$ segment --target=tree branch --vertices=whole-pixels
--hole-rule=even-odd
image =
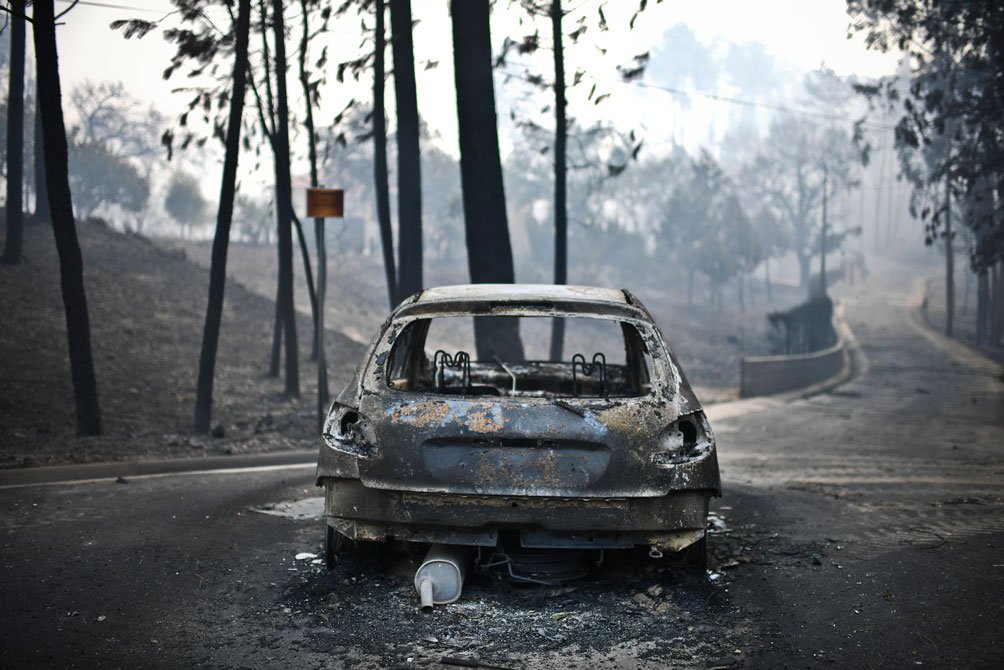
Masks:
[[[72,0],[71,5],[54,17],[54,21],[57,21],[61,18],[67,14],[76,7],[80,0]]]

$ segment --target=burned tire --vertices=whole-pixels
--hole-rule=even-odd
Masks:
[[[707,533],[701,539],[683,550],[685,563],[689,567],[702,572],[706,571],[708,566],[708,558]]]
[[[324,564],[328,571],[333,570],[336,564],[336,554],[341,545],[343,536],[328,524],[326,522],[325,527],[326,528],[324,550]]]

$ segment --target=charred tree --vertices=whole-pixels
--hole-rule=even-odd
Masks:
[[[23,244],[23,201],[24,85],[25,37],[24,0],[11,0],[10,5],[11,28],[7,120],[7,137],[6,234],[5,247],[0,262],[7,264],[17,264],[21,261]]]
[[[986,343],[990,333],[990,296],[988,272],[986,268],[980,268],[976,270],[977,278],[977,306],[976,329],[976,345],[980,346]]]
[[[826,261],[828,220],[827,216],[828,200],[828,166],[824,161],[823,168],[822,195],[822,215],[820,239],[820,294],[824,296],[827,295]],[[810,298],[812,291],[811,286],[810,289]]]
[[[389,183],[386,150],[387,145],[385,105],[385,67],[384,63],[385,41],[385,0],[376,0],[376,21],[374,43],[375,47],[374,64],[374,104],[372,117],[374,144],[374,175],[378,221],[380,232],[390,307],[395,307],[398,302],[398,293],[393,246],[393,240],[389,196]]]
[[[498,142],[497,119],[493,83],[488,0],[451,0],[451,7],[461,164],[461,182],[470,278],[473,283],[513,283],[515,278],[505,203],[505,196]],[[509,361],[525,359],[517,319],[493,317],[475,320],[475,334],[478,360],[491,361],[496,356]]]
[[[75,226],[68,175],[68,150],[61,101],[53,0],[38,0],[34,3],[33,22],[39,104],[41,109],[45,151],[46,180],[54,234],[60,266],[61,287],[66,318],[68,343],[75,403],[77,432],[82,435],[96,435],[101,433],[101,418],[91,350],[88,309],[83,279],[83,263]]]
[[[283,312],[281,302],[281,290],[277,281],[276,295],[274,303],[273,334],[268,373],[269,377],[279,377],[282,358],[282,334]]]
[[[240,144],[240,132],[246,86],[248,65],[248,47],[250,27],[250,0],[240,0],[235,28],[236,45],[231,103],[226,139],[226,147],[217,220],[212,251],[208,302],[199,365],[194,421],[194,432],[201,435],[210,431],[213,384],[224,296],[228,245],[233,209]]]
[[[259,26],[262,39],[262,59],[264,66],[264,80],[266,99],[263,103],[253,78],[254,72],[249,71],[250,83],[255,98],[260,124],[273,154],[276,176],[277,232],[282,226],[282,219],[278,211],[281,198],[280,162],[285,162],[286,172],[289,173],[288,116],[282,119],[286,126],[287,149],[284,153],[279,150],[277,142],[278,127],[276,101],[272,86],[272,70],[278,71],[278,67],[273,68],[268,44],[267,9],[264,0],[259,0]],[[275,377],[279,374],[286,307],[284,303],[286,293],[284,289],[281,233],[277,233],[281,242],[277,245],[279,272],[277,276],[276,305],[268,376]],[[296,232],[302,259],[313,321],[317,322],[317,302],[310,262],[302,227],[292,208],[291,184],[288,190],[288,215],[291,226]],[[281,83],[277,81],[276,88],[286,89],[284,74]],[[315,355],[317,343],[313,341],[311,359]],[[285,56],[284,40],[277,48],[281,47]],[[292,252],[290,252],[290,267],[292,264]],[[295,304],[293,310],[295,320]]]
[[[944,205],[945,227],[946,280],[946,311],[945,334],[951,336],[953,332],[955,297],[954,268],[954,258],[953,237],[951,217],[951,185],[950,178],[946,176],[945,183],[945,201]]]
[[[1002,338],[1004,338],[1004,263],[999,262],[990,266],[990,271],[992,290],[990,316],[990,347],[1000,347]]]
[[[313,275],[311,268],[310,257],[302,225],[298,217],[293,210],[292,205],[292,197],[290,191],[290,215],[292,225],[296,233],[302,261],[303,265],[308,294],[315,334],[312,341],[312,348],[308,360],[316,360],[317,343],[316,338],[317,310],[317,301]]]
[[[314,310],[313,342],[311,359],[317,361],[318,369],[318,382],[317,397],[319,430],[323,429],[324,414],[329,402],[329,393],[324,343],[325,330],[324,325],[323,302],[326,285],[326,261],[323,218],[314,218],[314,227],[317,263],[317,283],[315,295],[313,300]],[[301,0],[302,22],[302,32],[299,59],[299,74],[305,100],[305,123],[307,132],[308,152],[310,167],[311,186],[316,188],[319,184],[316,138],[313,114],[316,92],[315,85],[311,83],[307,69],[307,55],[310,37],[308,0]]]
[[[764,262],[764,266],[765,282],[767,298],[768,302],[773,302],[772,293],[772,288],[769,270],[770,258],[766,258]]]
[[[554,159],[555,187],[554,215],[555,221],[554,272],[554,284],[567,284],[567,120],[562,30],[562,10],[560,0],[553,0],[550,13],[552,32],[555,78],[554,87],[555,109],[555,154]],[[564,320],[560,318],[553,319],[550,347],[550,361],[561,361],[563,354]]]
[[[43,141],[41,108],[36,99],[34,125],[34,171],[35,193],[36,198],[34,215],[36,220],[40,222],[47,221],[50,217],[47,186],[45,175],[44,143]]]
[[[423,254],[421,181],[419,129],[412,32],[411,0],[390,0],[395,93],[396,99],[398,157],[398,278],[396,296],[398,302],[422,289],[423,285],[422,266]]]
[[[310,37],[308,0],[301,0],[302,24],[302,32],[299,57],[299,77],[305,100],[305,123],[307,136],[311,186],[316,188],[319,184],[316,139],[313,112],[315,93],[309,78],[306,61]],[[323,357],[323,333],[317,324],[323,322],[318,310],[323,308],[319,301],[324,292],[324,287],[320,285],[326,279],[326,268],[321,265],[327,261],[318,253],[317,262],[317,288],[307,285],[311,289],[314,323],[310,361],[319,361],[321,372],[318,392],[320,405],[326,405],[328,394],[326,367]],[[323,246],[324,223],[322,219],[314,218],[315,245],[318,250]]]
[[[282,0],[273,0],[273,24],[275,48],[276,105],[275,152],[276,189],[276,205],[279,255],[278,290],[281,307],[282,329],[285,342],[285,393],[292,397],[299,397],[298,356],[293,288],[292,237],[292,201],[289,148],[288,103],[286,80],[287,66],[285,48],[285,31]]]
[[[272,93],[271,70],[266,28],[267,22],[267,11],[263,0],[259,0],[259,22],[262,34],[264,77],[267,100],[263,102],[254,81],[254,75],[249,66],[248,79],[255,99],[260,125],[272,151],[274,160],[279,161],[276,143],[275,99]],[[290,217],[298,239],[307,287],[312,316],[315,326],[317,322],[317,301],[309,255],[301,223],[290,206]],[[274,320],[273,336],[268,376],[278,377],[282,347],[282,293],[278,276],[277,279],[276,305]],[[315,333],[310,360],[316,356],[317,345]],[[303,58],[301,54],[301,68],[305,67],[302,62]]]
[[[266,0],[258,0],[258,27],[261,38],[263,74],[266,99],[264,105],[254,83],[254,72],[249,72],[250,82],[255,93],[259,118],[263,131],[268,139],[273,155],[274,171],[278,175],[278,168],[275,164],[278,160],[275,143],[276,122],[275,117],[275,105],[272,86],[271,58],[268,40],[268,29]],[[277,272],[276,290],[274,303],[273,334],[268,373],[269,377],[279,377],[282,357],[283,321],[284,308],[282,303],[284,296],[281,277],[281,272]],[[282,267],[282,256],[281,244],[277,244],[277,266]],[[278,232],[278,200],[276,200],[277,241],[280,236]],[[274,187],[278,192],[278,181]]]

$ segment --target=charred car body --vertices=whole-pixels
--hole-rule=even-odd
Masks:
[[[676,359],[646,309],[627,291],[570,286],[467,285],[429,289],[404,301],[384,323],[352,380],[332,405],[324,426],[316,483],[325,487],[329,550],[338,533],[356,540],[389,540],[498,548],[504,540],[524,548],[612,549],[648,546],[653,557],[693,546],[703,555],[709,497],[721,494],[714,435]],[[486,332],[546,334],[557,319],[563,328],[567,360],[548,361],[548,351],[524,351],[518,334],[515,349],[501,337],[493,349]]]

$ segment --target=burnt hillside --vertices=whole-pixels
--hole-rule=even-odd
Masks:
[[[36,224],[26,225],[24,261],[18,266],[0,266],[0,311],[3,315],[0,336],[0,466],[120,459],[134,457],[166,457],[314,447],[316,370],[305,358],[309,352],[310,319],[301,314],[297,325],[301,348],[302,399],[294,402],[281,397],[282,381],[266,377],[272,330],[274,303],[232,282],[227,287],[215,383],[213,425],[223,426],[223,438],[194,438],[190,436],[198,359],[207,293],[207,271],[187,260],[184,253],[164,250],[140,236],[115,232],[96,222],[79,224],[98,388],[106,434],[98,438],[77,438],[74,433],[74,414],[57,257],[50,227]],[[346,382],[361,354],[363,346],[329,330],[327,344],[332,390]]]

